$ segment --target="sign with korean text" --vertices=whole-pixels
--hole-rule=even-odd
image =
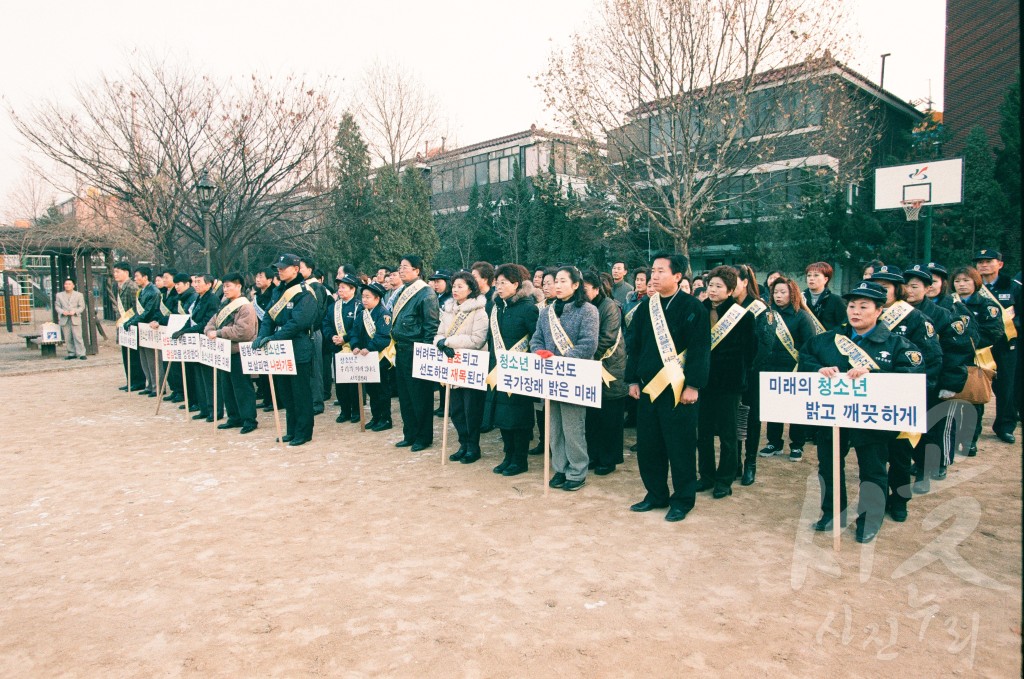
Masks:
[[[203,364],[218,370],[230,372],[231,368],[231,344],[230,340],[220,338],[210,339],[204,335],[197,335],[199,339],[200,361]]]
[[[120,346],[135,350],[138,350],[138,333],[136,325],[126,328],[118,326],[118,333],[117,342]]]
[[[138,345],[143,348],[158,349],[162,348],[161,333],[161,328],[152,328],[147,324],[143,323],[136,326],[138,330],[138,338],[137,336]]]
[[[760,376],[760,412],[762,421],[792,423],[817,426],[870,429],[924,433],[927,429],[926,376],[922,374],[870,373],[858,379],[851,379],[843,374],[830,379],[817,373],[763,372]]]
[[[193,333],[186,334],[177,339],[172,339],[172,331],[162,327],[161,331],[162,347],[162,359],[166,362],[200,362],[200,335]]]
[[[554,356],[545,359],[535,354],[518,352],[497,352],[497,387],[499,391],[597,408],[601,408],[602,390],[601,362],[597,361]]]
[[[336,383],[380,383],[379,352],[370,352],[365,355],[360,355],[349,352],[339,352],[334,355],[335,378]]]
[[[190,319],[190,316],[186,314],[172,314],[168,316],[168,322],[165,329],[170,333],[175,332],[185,327],[188,323]]]
[[[489,363],[489,351],[456,349],[453,357],[449,358],[432,344],[415,343],[414,348],[412,376],[419,379],[448,384],[454,387],[463,387],[486,391],[486,379]]]
[[[239,343],[239,350],[243,374],[267,374],[296,375],[297,371],[292,342],[288,340],[270,342],[260,349],[253,349],[251,342]]]

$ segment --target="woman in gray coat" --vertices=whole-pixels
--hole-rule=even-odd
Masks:
[[[549,358],[553,355],[592,360],[597,349],[599,326],[599,316],[597,308],[585,300],[580,271],[572,266],[565,266],[558,269],[554,282],[555,300],[540,314],[536,330],[530,342],[530,350],[543,358]],[[585,484],[589,461],[586,445],[585,432],[586,407],[550,400],[550,441],[552,462],[555,472],[548,485],[574,492]],[[559,324],[570,342],[561,348],[552,331],[553,324]]]
[[[602,388],[602,408],[588,408],[586,414],[586,438],[591,467],[596,475],[603,476],[615,471],[616,465],[623,463],[624,415],[625,405],[628,388],[624,380],[626,358],[622,329],[622,312],[610,295],[610,290],[607,284],[596,271],[588,271],[583,276],[584,293],[590,302],[599,311],[599,332],[597,348],[593,358],[602,362],[605,382]]]

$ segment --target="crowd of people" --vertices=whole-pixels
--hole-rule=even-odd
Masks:
[[[856,378],[870,372],[919,373],[926,375],[929,429],[919,440],[882,430],[843,429],[840,438],[841,459],[854,447],[862,484],[855,516],[857,541],[873,540],[885,516],[904,522],[913,493],[927,493],[958,455],[976,456],[984,406],[960,399],[972,367],[996,368],[994,435],[1013,443],[1020,399],[1015,346],[1020,321],[1021,284],[1003,273],[1001,253],[985,248],[967,265],[950,271],[933,261],[901,268],[874,260],[865,267],[864,279],[843,294],[832,291],[833,268],[824,261],[807,265],[803,292],[795,279],[772,270],[761,285],[750,265],[719,266],[692,278],[686,256],[657,254],[649,266],[629,272],[624,262],[615,262],[609,274],[568,265],[527,269],[521,264],[476,262],[466,271],[425,270],[421,257],[410,254],[370,275],[340,266],[331,286],[312,260],[287,253],[251,279],[239,272],[215,277],[116,264],[118,326],[166,326],[172,314],[188,315],[188,322],[173,334],[197,333],[232,341],[232,371],[215,371],[199,363],[163,364],[156,349],[121,350],[130,391],[156,398],[166,382],[164,399],[196,414],[192,416],[247,435],[258,427],[257,411],[273,409],[270,378],[242,374],[238,344],[291,340],[297,374],[273,377],[274,393],[287,418],[283,442],[298,447],[313,439],[314,422],[334,393],[338,425],[360,422],[364,406],[353,384],[334,384],[334,353],[379,353],[381,382],[366,386],[371,432],[391,430],[396,395],[403,434],[395,446],[417,452],[433,446],[434,418],[444,412],[443,388],[413,376],[413,345],[428,342],[449,357],[461,349],[489,350],[493,368],[497,351],[600,360],[604,376],[600,409],[550,400],[551,487],[574,492],[585,485],[589,475],[611,475],[623,461],[625,427],[635,427],[637,463],[646,494],[629,508],[637,513],[667,508],[666,521],[684,520],[704,490],[718,500],[756,482],[758,459],[785,454],[784,425],[768,421],[761,447],[759,373],[796,370]],[[452,388],[448,407],[460,446],[449,458],[467,465],[482,459],[481,434],[498,429],[504,451],[493,472],[510,477],[529,471],[529,457],[543,452],[544,424],[541,403],[491,386],[485,391]],[[789,460],[801,461],[806,444],[817,444],[823,515],[813,529],[832,530],[832,429],[789,424]],[[846,522],[846,482],[840,475],[840,505]],[[213,399],[215,377],[223,399]]]

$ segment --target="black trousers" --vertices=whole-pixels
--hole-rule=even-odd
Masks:
[[[331,386],[334,382],[334,358],[333,343],[328,340],[323,342],[322,351],[322,360],[321,367],[322,371],[323,399],[325,401],[329,399],[331,394]]]
[[[783,448],[783,438],[785,423],[770,422],[766,424],[766,435],[767,443],[774,445],[779,448]],[[806,429],[803,425],[795,424],[789,424],[789,432],[790,444],[792,448],[802,448],[806,442]]]
[[[203,392],[203,388],[198,369],[201,365],[194,363],[186,363],[184,373],[184,382],[187,387],[188,397],[186,405],[190,407],[194,405],[198,406],[204,410],[206,407]]]
[[[858,515],[866,515],[867,521],[876,525],[880,524],[884,515],[886,502],[886,490],[888,483],[886,463],[888,457],[887,440],[881,439],[854,446],[859,466],[860,488],[858,507]],[[823,514],[831,516],[834,490],[832,484],[832,428],[822,427],[818,429],[817,445],[819,482],[821,489],[821,506]],[[845,459],[850,447],[850,431],[840,429],[840,510],[845,512],[848,500],[846,488],[845,467]],[[892,439],[897,435],[893,431]]]
[[[168,391],[172,393],[183,393],[183,372],[181,363],[174,363],[169,365],[168,370],[169,372],[167,377]]]
[[[336,390],[337,398],[340,404],[340,414],[346,418],[350,418],[354,416],[358,417],[360,405],[358,397],[358,386],[354,383],[336,383]],[[333,362],[333,354],[331,359]]]
[[[888,467],[887,474],[888,490],[887,501],[890,506],[897,507],[905,507],[913,495],[911,487],[911,475],[910,471],[914,449],[909,440],[905,439],[894,439],[888,443]],[[922,436],[922,441],[926,438]]]
[[[487,392],[468,388],[450,389],[449,414],[458,434],[460,445],[471,451],[479,451],[479,445],[486,393]],[[444,399],[444,390],[442,384],[442,404]]]
[[[215,418],[219,420],[223,417],[225,408],[224,403],[224,397],[218,388],[216,403],[214,403],[213,385],[214,375],[214,368],[200,364],[195,364],[197,380],[201,386],[201,393],[203,397],[203,401],[200,407],[208,415],[213,414],[215,409]]]
[[[1016,374],[1017,353],[1016,340],[1010,344],[1004,341],[998,342],[992,351],[997,367],[997,374],[993,381],[992,386],[996,404],[996,411],[992,430],[999,433],[1012,433],[1016,428],[1018,416],[1015,401],[1015,391],[1014,378]]]
[[[412,376],[413,356],[413,348],[410,344],[408,347],[399,346],[397,350],[396,363],[399,403],[403,424],[403,437],[407,441],[424,445],[433,445],[433,382],[417,379]]]
[[[255,375],[256,395],[257,399],[268,404],[271,402],[271,396],[269,384],[269,375],[263,374]]]
[[[391,374],[393,370],[387,361],[382,361],[380,367],[382,380],[378,383],[367,383],[365,388],[370,405],[371,418],[380,421],[392,422],[390,387]]]
[[[615,399],[603,399],[601,408],[588,408],[586,413],[585,432],[588,454],[593,465],[608,467],[623,463],[624,431],[624,415],[627,397]]]
[[[145,375],[143,371],[137,350],[131,350],[125,347],[121,347],[123,367],[127,382],[129,371],[129,362],[131,367],[131,381],[128,388],[132,390],[137,390],[145,388]]]
[[[738,448],[738,455],[743,454],[745,463],[750,464],[756,464],[757,454],[759,448],[761,423],[760,418],[760,411],[759,373],[755,371],[748,375],[748,388],[742,393],[741,403],[749,408],[747,423],[746,439],[742,444],[742,448]]]
[[[245,425],[256,426],[256,396],[250,375],[243,374],[239,353],[232,353],[231,358],[231,372],[218,371],[218,376],[220,380],[220,390],[224,397],[224,403],[229,421],[233,423],[240,422]]]
[[[522,429],[499,429],[503,444],[504,462],[513,462],[525,468],[528,467],[528,449],[532,433],[532,429]]]
[[[667,387],[652,404],[647,395],[642,393],[638,403],[637,424],[637,458],[640,475],[647,492],[645,500],[659,506],[669,505],[688,510],[695,505],[697,480],[696,465],[697,425],[699,411],[702,407],[699,402],[689,405],[675,405],[673,391]],[[669,495],[668,476],[671,471],[673,493]]]
[[[738,440],[736,436],[736,417],[741,397],[740,393],[732,393],[704,389],[700,395],[701,406],[698,421],[698,437],[697,442],[699,474],[702,481],[713,481],[716,487],[730,487],[736,475],[738,458]],[[720,451],[717,469],[715,462],[715,437],[719,439]]]
[[[273,375],[275,388],[279,406],[284,407],[286,411],[286,434],[301,439],[312,439],[314,421],[310,374],[312,369],[312,361],[296,362],[296,375]]]

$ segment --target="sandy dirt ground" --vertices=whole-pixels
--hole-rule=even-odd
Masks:
[[[401,429],[375,434],[319,416],[313,443],[296,449],[274,446],[271,414],[260,414],[260,430],[245,437],[186,420],[182,411],[165,407],[154,417],[155,400],[117,391],[124,378],[111,348],[104,346],[99,357],[81,362],[3,359],[0,473],[0,677],[530,677],[1019,676],[1021,672],[1021,448],[999,443],[986,427],[978,457],[959,461],[930,494],[914,498],[906,524],[886,522],[877,541],[857,546],[848,529],[839,555],[832,555],[830,536],[809,531],[819,503],[813,446],[800,464],[778,457],[759,461],[757,484],[719,501],[704,492],[684,523],[668,524],[660,511],[634,515],[627,507],[644,496],[633,455],[610,477],[591,477],[581,492],[544,494],[538,457],[527,474],[509,480],[491,473],[499,446],[496,433],[485,436],[484,459],[474,465],[439,464],[440,434],[433,449],[415,455],[393,447]],[[30,351],[9,343],[2,347],[7,358]]]

